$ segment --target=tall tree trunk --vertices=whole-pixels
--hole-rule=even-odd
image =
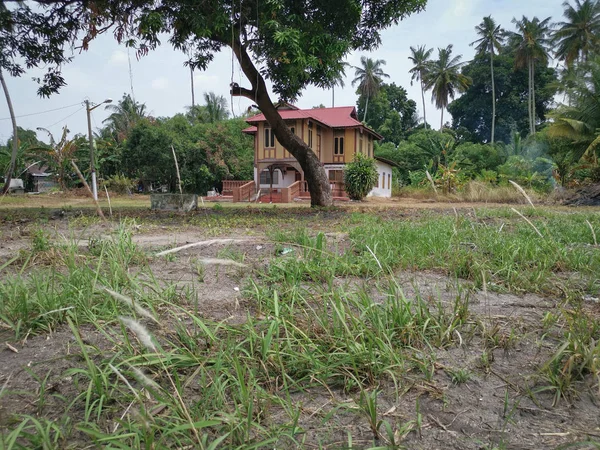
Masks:
[[[443,120],[444,112],[444,108],[441,109],[441,114],[440,131],[444,130],[443,129]]]
[[[333,85],[332,88],[332,107],[336,106],[335,105],[335,85]]]
[[[191,87],[191,91],[192,109],[195,105],[195,101],[194,84],[193,72],[193,68],[190,64],[190,71]]]
[[[0,71],[0,82],[4,91],[5,97],[7,102],[12,123],[13,130],[12,149],[11,158],[7,173],[6,172],[4,186],[2,190],[2,194],[4,194],[8,191],[15,167],[18,150],[18,132],[15,114],[7,86],[1,70]]]
[[[365,110],[363,120],[364,123],[366,123],[367,112],[369,103],[369,96],[367,95]]]
[[[528,62],[528,109],[530,134],[534,133],[533,132],[532,119],[532,87],[531,78],[532,72],[532,62],[530,59]]]
[[[535,134],[536,130],[536,106],[535,101],[536,103],[535,92],[535,62],[536,61],[532,60],[531,81],[532,103],[532,134]]]
[[[493,145],[495,142],[495,132],[496,110],[496,97],[495,90],[494,67],[494,53],[492,48],[491,55],[491,70],[492,92],[492,113],[491,136],[491,144]]]
[[[424,126],[426,130],[427,128],[427,124],[425,106],[425,100],[424,93],[425,91],[422,77],[422,73],[421,75],[421,82],[422,100],[423,108]]]
[[[311,206],[329,206],[333,204],[330,185],[324,168],[316,154],[297,135],[293,134],[291,130],[286,124],[271,100],[263,77],[253,64],[247,51],[238,39],[231,40],[227,38],[222,40],[223,44],[231,47],[246,77],[253,89],[247,89],[236,85],[232,86],[231,94],[237,96],[243,96],[256,102],[258,107],[264,115],[277,139],[281,144],[299,163],[303,171],[311,197]]]

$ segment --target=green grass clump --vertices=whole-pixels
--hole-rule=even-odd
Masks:
[[[113,239],[101,240],[90,240],[89,252],[92,258],[82,255],[76,243],[72,241],[55,248],[45,233],[43,251],[38,238],[34,238],[32,256],[25,258],[25,262],[17,274],[7,276],[0,281],[0,320],[14,332],[16,339],[30,333],[50,332],[65,321],[68,316],[77,318],[79,323],[91,323],[101,320],[111,320],[119,314],[119,304],[101,289],[105,287],[135,293],[143,293],[144,289],[138,280],[130,276],[129,269],[135,267],[148,271],[144,255],[133,243],[130,232],[124,227],[120,227]],[[28,266],[50,247],[54,248],[53,257],[50,265],[38,266]],[[158,296],[154,294],[143,294],[141,301],[151,306]]]
[[[361,425],[367,436],[361,447],[400,448],[409,433],[422,433],[429,419],[419,397],[427,389],[443,398],[443,389],[451,389],[442,368],[455,386],[469,382],[474,375],[469,369],[444,367],[436,354],[478,345],[468,366],[478,373],[495,374],[494,350],[512,351],[521,337],[521,328],[502,319],[477,317],[469,309],[473,289],[459,289],[452,299],[405,295],[397,275],[400,270],[432,270],[470,281],[481,288],[561,294],[562,305],[540,318],[539,327],[527,331],[531,337],[553,347],[552,356],[542,365],[534,386],[527,386],[533,397],[547,391],[556,401],[571,398],[581,380],[600,380],[600,325],[576,294],[597,291],[600,261],[591,230],[600,228],[599,215],[588,213],[567,214],[529,208],[521,210],[531,224],[509,209],[417,214],[410,217],[388,214],[354,213],[336,222],[335,231],[344,231],[344,241],[335,241],[318,226],[307,230],[303,217],[269,234],[276,247],[268,264],[252,271],[252,255],[230,246],[216,252],[218,257],[244,263],[246,318],[235,322],[206,320],[195,308],[195,292],[157,281],[144,255],[133,242],[127,226],[122,226],[112,239],[91,239],[87,251],[71,243],[58,247],[48,240],[57,257],[44,263],[34,250],[18,276],[5,276],[0,282],[0,319],[18,337],[48,331],[67,323],[75,339],[71,351],[78,357],[63,374],[72,380],[73,390],[68,398],[49,389],[50,375],[34,375],[40,389],[29,395],[37,413],[12,417],[11,428],[0,433],[0,448],[68,448],[73,445],[115,448],[310,448],[330,445],[343,420]],[[417,398],[412,416],[401,420],[383,412],[413,388]],[[234,226],[282,224],[281,219],[264,209],[253,219],[248,215],[233,220]],[[209,280],[210,266],[191,258],[187,267],[199,281]],[[512,421],[518,400],[511,404],[506,393],[500,431]],[[196,216],[197,222],[216,226],[228,212],[227,208],[214,215]],[[82,336],[82,326],[95,327],[104,344],[92,344]],[[328,399],[309,415],[306,402],[317,392]],[[579,284],[571,286],[566,280],[577,271]],[[43,418],[53,404],[55,421]],[[345,444],[352,449],[354,436],[349,430]],[[0,388],[0,398],[14,394]]]

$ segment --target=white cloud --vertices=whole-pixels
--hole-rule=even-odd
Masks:
[[[195,74],[194,77],[194,83],[199,85],[200,86],[205,85],[209,85],[211,86],[219,84],[221,82],[218,76],[214,75],[207,75],[202,73],[200,74]]]
[[[439,29],[448,32],[453,32],[457,31],[464,32],[468,32],[471,28],[466,24],[470,24],[478,19],[478,16],[476,10],[481,0],[454,0],[443,13],[439,19]]]
[[[156,90],[163,90],[168,88],[169,84],[169,82],[167,78],[162,76],[155,79],[151,82],[151,87]]]
[[[121,65],[129,63],[128,62],[128,57],[127,53],[121,50],[115,50],[112,54],[109,60],[109,64],[117,66]]]

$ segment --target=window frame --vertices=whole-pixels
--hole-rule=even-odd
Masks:
[[[271,185],[269,178],[271,173],[268,169],[264,169],[264,170],[260,172],[259,179],[259,185]],[[272,184],[275,185],[279,184],[279,170],[277,169],[273,171],[273,182]],[[263,181],[263,176],[264,174],[265,182],[263,182]]]
[[[264,148],[275,148],[275,137],[271,127],[266,127],[265,125],[264,132]]]

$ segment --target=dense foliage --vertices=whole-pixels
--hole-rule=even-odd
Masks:
[[[429,185],[426,173],[436,182],[451,178],[456,187],[475,179],[496,185],[510,180],[545,190],[557,183],[574,186],[597,179],[600,147],[600,0],[575,0],[564,3],[564,16],[553,24],[553,18],[515,17],[508,28],[487,15],[474,29],[475,58],[465,63],[449,44],[434,51],[422,45],[410,47],[412,81],[420,84],[424,109],[426,92],[442,113],[440,131],[432,131],[425,118],[420,125],[416,103],[402,86],[383,80],[396,74],[385,74],[385,60],[363,57],[360,66],[354,67],[358,117],[384,138],[376,146],[376,153],[397,163],[396,175],[400,185]],[[59,1],[39,2],[36,9],[26,3],[0,7],[0,69],[16,77],[23,74],[23,65],[43,66],[49,71],[40,81],[42,95],[49,95],[63,84],[59,68],[66,62],[61,44],[74,43],[83,36],[82,47],[87,48],[102,26],[115,27],[117,38],[143,54],[159,45],[159,33],[167,32],[174,47],[188,52],[190,66],[204,68],[217,50],[231,46],[252,88],[234,87],[233,94],[251,97],[266,115],[278,140],[300,161],[310,188],[319,191],[314,204],[327,203],[323,166],[306,146],[297,142],[273,106],[263,81],[271,81],[275,95],[293,101],[309,85],[326,88],[344,84],[345,57],[351,50],[370,49],[380,42],[380,30],[424,6],[425,0],[363,2],[359,8],[351,0],[336,3],[320,0],[311,3],[311,9],[292,1],[264,2],[242,1],[234,12],[227,1],[193,3],[169,0],[153,11],[150,0],[117,2],[110,0],[92,7],[84,1]],[[109,108],[112,113],[95,136],[97,164],[101,178],[121,183],[124,177],[146,190],[161,186],[176,187],[173,150],[179,163],[184,190],[203,193],[228,178],[245,179],[252,178],[252,139],[240,132],[246,126],[241,119],[228,120],[227,101],[207,92],[204,103],[171,118],[149,118],[144,106],[127,95]],[[48,147],[32,140],[33,130],[21,130],[18,141],[17,173],[36,160],[49,163],[67,185],[73,180],[67,166],[53,165]],[[84,170],[89,164],[86,137],[75,135],[70,152]],[[6,172],[11,156],[10,142],[0,148],[0,170]],[[452,124],[443,124],[445,108],[452,114]],[[564,65],[555,69],[548,64],[553,58]],[[20,42],[14,37],[36,28]],[[259,60],[264,65],[259,72],[254,65]],[[311,182],[307,170],[314,174]]]
[[[525,100],[527,94],[528,82],[527,70],[523,69],[515,70],[515,60],[514,56],[509,48],[503,47],[500,52],[494,59],[494,68],[496,95],[496,113],[495,140],[509,144],[513,130],[525,135],[529,132],[528,111],[528,106]],[[492,109],[491,96],[490,54],[483,54],[476,57],[469,63],[464,66],[463,73],[470,78],[473,82],[469,89],[460,97],[449,104],[448,109],[453,118],[453,129],[463,127],[471,133],[474,140],[481,143],[490,142]],[[544,66],[538,66],[535,73],[536,93],[536,121],[541,124],[546,120],[549,109],[554,99],[556,77],[554,69]]]
[[[137,103],[127,94],[118,103],[110,108],[112,113],[95,136],[97,168],[100,179],[105,181],[108,187],[120,192],[136,189],[147,191],[165,186],[172,191],[176,188],[176,172],[173,154],[174,149],[180,168],[183,190],[204,195],[209,189],[220,188],[222,179],[251,179],[253,175],[253,138],[241,132],[247,125],[243,119],[226,119],[228,115],[226,108],[215,115],[201,115],[179,114],[169,118],[155,118],[147,116],[145,105]],[[70,160],[75,159],[83,172],[87,173],[89,165],[89,143],[86,136],[78,135],[68,139],[66,127],[58,143],[50,134],[50,147],[39,140],[33,130],[19,130],[20,157],[17,166],[17,175],[33,162],[39,162],[41,166],[47,166],[49,172],[55,173],[63,190],[80,182],[70,167]],[[0,146],[0,170],[7,166],[9,160],[11,141],[5,146]],[[222,105],[223,98],[211,94],[206,96],[207,101],[214,101]],[[195,110],[202,111],[209,106],[201,105]]]
[[[375,186],[377,182],[378,176],[375,160],[367,157],[360,153],[357,153],[353,162],[346,165],[344,172],[344,177],[345,189],[349,197],[354,200],[363,200],[367,195]]]
[[[393,83],[389,84],[382,83],[380,88],[376,95],[369,100],[368,107],[369,113],[366,122],[367,125],[382,135],[384,140],[398,144],[407,137],[410,131],[417,126],[418,122],[416,115],[416,102],[408,98],[407,92],[404,88]],[[367,103],[367,96],[361,93],[357,103],[358,117],[364,116]]]

